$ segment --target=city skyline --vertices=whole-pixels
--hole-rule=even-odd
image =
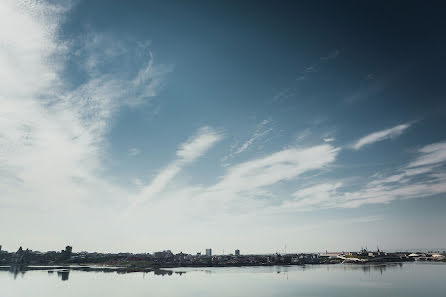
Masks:
[[[443,78],[445,42],[442,38],[446,25],[440,9],[432,5],[391,1],[387,3],[265,2],[147,1],[4,1],[0,5],[0,218],[2,249],[13,251],[20,246],[44,250],[68,245],[80,250],[143,252],[182,248],[191,254],[209,247],[246,254],[273,253],[286,246],[290,252],[316,252],[350,250],[378,246],[386,250],[446,248],[446,128],[446,104]]]

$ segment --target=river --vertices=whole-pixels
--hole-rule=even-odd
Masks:
[[[329,296],[333,297],[340,296],[407,296],[442,297],[446,296],[446,264],[442,263],[399,263],[368,265],[352,264],[289,266],[204,268],[181,268],[145,273],[88,272],[75,270],[50,272],[46,270],[21,272],[0,271],[0,297],[32,297],[71,296],[75,297],[100,296],[123,296],[127,297],[138,296],[188,296],[199,297],[220,296],[224,297],[235,296],[254,297],[271,296],[292,297]]]

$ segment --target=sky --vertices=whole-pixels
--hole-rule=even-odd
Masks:
[[[172,1],[63,0],[57,1],[1,0],[0,11],[0,245],[11,252],[21,246],[35,250],[59,250],[71,244],[74,251],[151,252],[167,249],[195,254],[211,247],[216,255],[240,249],[242,253],[309,252],[358,250],[366,246],[370,249],[446,249],[446,125],[445,74],[446,27],[442,2],[381,1]]]

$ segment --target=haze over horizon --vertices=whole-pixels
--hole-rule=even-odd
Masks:
[[[194,253],[211,248],[217,253],[233,253],[236,248],[243,253],[270,253],[283,250],[286,244],[288,252],[357,250],[368,245],[369,249],[446,248],[446,172],[445,27],[444,12],[433,4],[395,1],[377,2],[284,1],[279,3],[263,1],[168,1],[64,0],[60,1],[2,0],[0,6],[0,246],[11,251],[21,247],[39,250],[58,250],[71,244],[76,251],[133,252],[152,252],[160,250]]]

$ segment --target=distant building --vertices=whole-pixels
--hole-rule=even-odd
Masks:
[[[206,256],[212,256],[212,249],[208,248],[210,249],[206,249]]]
[[[172,250],[163,250],[165,251],[156,252],[154,253],[154,257],[157,258],[170,258],[174,256],[171,251]]]
[[[201,256],[201,252],[197,252],[196,256],[197,254],[197,256]]]
[[[60,259],[61,261],[70,259],[72,255],[72,247],[70,246],[66,246],[65,250],[61,250],[61,254]]]
[[[0,253],[2,250],[2,245],[0,245]]]
[[[17,252],[13,254],[11,263],[13,264],[11,265],[20,265],[27,264],[28,261],[29,251],[28,249],[24,251],[22,248],[23,247],[20,247]]]
[[[235,251],[235,256],[240,256],[240,251],[241,250],[237,249]]]
[[[185,253],[181,252],[175,255],[176,259],[178,259],[180,261],[184,261],[187,255]]]

